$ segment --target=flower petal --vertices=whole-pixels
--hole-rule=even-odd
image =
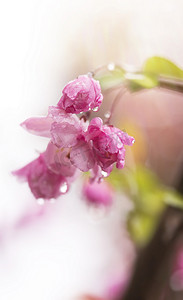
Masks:
[[[30,118],[26,120],[22,123],[21,124],[22,127],[31,133],[37,135],[45,137],[51,137],[50,131],[51,125],[53,121],[52,118],[48,117],[33,117],[35,118]]]
[[[86,172],[92,168],[94,166],[95,162],[94,156],[92,151],[89,146],[85,141],[82,140],[78,142],[78,144],[74,147],[72,149],[70,155],[70,159],[72,164],[79,169],[84,172]]]
[[[46,163],[48,168],[55,173],[60,174],[66,177],[70,177],[73,176],[76,170],[76,169],[71,163],[69,157],[68,159],[69,153],[69,149],[57,148],[51,141],[48,145],[46,150],[44,154],[45,163]]]

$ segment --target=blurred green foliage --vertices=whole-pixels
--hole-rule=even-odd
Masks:
[[[183,79],[183,70],[181,69],[172,62],[166,58],[160,57],[154,56],[156,57],[149,58],[145,63],[143,68],[143,72],[147,72],[152,74],[155,75],[160,76],[177,79]]]
[[[124,83],[125,79],[125,70],[118,66],[114,66],[114,69],[110,70],[107,68],[102,69],[96,73],[95,78],[97,80],[99,80],[102,90],[104,90],[112,88],[120,85]]]
[[[160,215],[167,204],[183,209],[183,200],[180,195],[176,193],[176,191],[167,187],[163,186],[153,172],[146,168],[141,166],[134,169],[125,169],[121,171],[116,169],[112,172],[108,179],[113,186],[117,189],[124,193],[126,193],[133,203],[134,207],[129,213],[127,219],[127,226],[130,234],[135,243],[140,247],[147,243],[151,237],[158,223],[158,220]]]
[[[126,74],[126,82],[128,89],[132,92],[136,92],[145,89],[150,89],[158,86],[158,80],[156,75],[146,72],[140,73],[141,72],[137,73],[131,74]]]
[[[168,59],[161,57],[156,56],[148,59],[145,63],[141,71],[139,72],[129,72],[119,66],[112,66],[112,68],[108,67],[99,69],[96,73],[94,77],[100,81],[101,86],[103,90],[116,87],[123,84],[125,86],[132,92],[136,92],[145,89],[149,89],[160,86],[161,88],[161,82],[160,78],[179,80],[183,80],[183,70],[181,69]]]

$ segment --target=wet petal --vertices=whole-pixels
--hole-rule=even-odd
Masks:
[[[55,173],[60,174],[66,177],[70,177],[73,176],[76,170],[76,169],[71,163],[69,157],[69,149],[62,149],[57,147],[51,142],[50,142],[44,154],[44,158],[47,165],[49,169],[53,171]]]
[[[30,118],[26,120],[22,123],[21,124],[22,127],[31,133],[37,135],[45,137],[51,137],[50,131],[51,125],[53,121],[52,118],[48,117],[33,117],[35,118]]]
[[[85,141],[82,140],[78,142],[78,144],[74,147],[72,149],[70,155],[71,163],[76,167],[81,170],[81,171],[86,172],[91,169],[94,165],[95,161],[93,153],[89,146]]]

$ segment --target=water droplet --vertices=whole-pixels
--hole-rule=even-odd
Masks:
[[[37,204],[42,205],[44,205],[45,201],[43,198],[39,198],[38,200],[37,198]]]
[[[87,75],[89,78],[92,78],[93,75],[92,72],[88,72]]]
[[[61,185],[60,190],[60,192],[64,194],[65,193],[66,193],[68,189],[68,185],[67,182],[65,182]]]
[[[113,63],[108,64],[108,67],[107,67],[109,71],[113,71],[115,68],[115,64]]]
[[[97,112],[99,109],[99,107],[96,107],[92,109],[94,110],[92,111]]]
[[[108,119],[109,117],[110,119],[111,113],[110,112],[106,112],[104,115],[104,117]]]
[[[108,175],[108,173],[104,171],[101,171],[101,175],[102,173],[103,177],[107,177]]]
[[[100,222],[106,218],[108,213],[109,213],[109,209],[108,211],[107,207],[103,206],[97,206],[99,207],[95,206],[92,205],[88,207],[89,215],[89,217],[92,222],[92,223],[96,223]]]
[[[51,198],[49,202],[52,204],[55,203],[56,199],[55,201],[55,198]]]

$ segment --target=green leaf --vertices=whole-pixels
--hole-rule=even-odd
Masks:
[[[155,229],[156,225],[156,219],[146,214],[141,213],[136,211],[132,211],[128,216],[127,227],[131,237],[137,245],[141,247],[148,242],[148,241],[151,237]]]
[[[145,72],[151,73],[158,76],[162,76],[170,78],[179,79],[183,79],[183,70],[176,65],[174,63],[167,59],[162,57],[154,56],[156,57],[149,58],[145,63],[143,70]]]
[[[94,78],[99,81],[101,86],[102,90],[104,90],[115,87],[123,83],[125,79],[125,71],[121,68],[117,66],[115,66],[113,70],[106,69],[104,70],[98,71]]]
[[[150,89],[155,87],[158,86],[158,82],[157,77],[156,75],[145,72],[143,73],[137,73],[131,74],[133,73],[127,73],[125,77],[129,88],[131,92],[136,92],[143,89]]]
[[[183,209],[183,200],[181,195],[180,195],[175,191],[165,191],[164,196],[164,202],[168,205],[179,208],[179,209]]]

